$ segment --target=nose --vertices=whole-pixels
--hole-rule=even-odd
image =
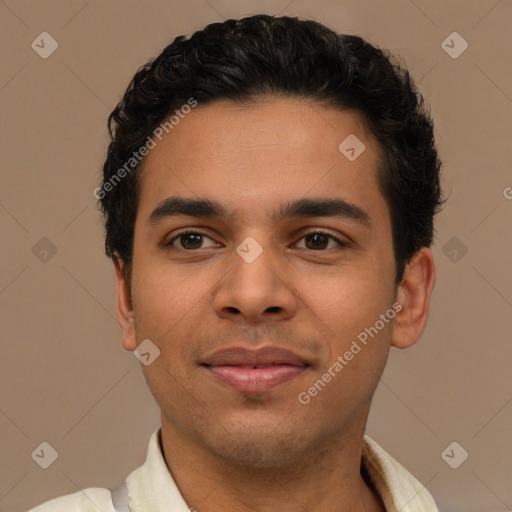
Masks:
[[[257,259],[251,262],[247,261],[234,251],[226,265],[230,265],[230,270],[219,283],[215,291],[214,302],[214,308],[217,315],[222,318],[253,325],[264,322],[288,319],[295,315],[297,307],[297,300],[284,274],[286,264],[283,258],[268,249],[264,249]]]

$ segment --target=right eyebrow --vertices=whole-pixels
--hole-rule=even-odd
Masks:
[[[166,218],[181,215],[206,218],[221,217],[226,217],[227,213],[222,205],[216,201],[208,199],[190,199],[173,196],[167,198],[159,203],[150,215],[148,219],[148,223],[154,225],[158,224]]]

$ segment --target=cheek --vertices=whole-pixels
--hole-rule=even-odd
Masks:
[[[330,371],[336,375],[330,393],[340,393],[339,398],[348,399],[347,394],[354,393],[357,387],[364,394],[373,388],[386,362],[389,349],[392,322],[393,316],[391,287],[381,279],[374,270],[365,270],[353,267],[344,269],[326,278],[309,279],[307,291],[308,301],[306,305],[309,310],[312,323],[325,340],[326,356],[319,373]],[[384,321],[380,316],[385,314]]]
[[[204,308],[208,287],[203,274],[184,277],[179,271],[156,264],[152,268],[148,265],[139,267],[139,273],[135,275],[134,287],[135,297],[134,308],[138,341],[148,338],[160,349],[160,355],[153,363],[147,366],[141,365],[144,376],[158,403],[169,412],[178,415],[179,405],[188,403],[191,385],[185,385],[189,392],[185,390],[183,384],[190,381],[189,369],[191,333],[195,332],[201,320],[200,315]]]
[[[211,286],[204,272],[193,273],[188,272],[186,276],[181,273],[179,267],[155,264],[146,264],[136,267],[139,271],[133,275],[134,309],[138,333],[138,337],[143,336],[163,340],[167,339],[172,333],[176,335],[184,330],[198,310],[207,298],[208,291]]]
[[[337,404],[342,407],[349,403],[365,402],[374,390],[385,366],[389,350],[392,323],[395,312],[392,307],[392,300],[389,288],[369,273],[356,273],[355,269],[344,279],[330,279],[319,282],[309,289],[311,299],[308,305],[311,310],[311,320],[325,340],[326,356],[310,385],[316,389],[309,388],[314,394],[320,386],[322,397],[315,406],[321,408],[330,404]],[[329,383],[323,389],[322,384],[316,385],[319,379]]]
[[[357,331],[367,327],[369,322],[373,323],[389,308],[391,296],[390,292],[391,286],[378,276],[376,270],[367,270],[371,265],[364,265],[365,269],[355,265],[339,269],[326,275],[309,275],[302,288],[302,295],[305,306],[309,309],[332,329],[336,333],[346,336],[357,334]]]

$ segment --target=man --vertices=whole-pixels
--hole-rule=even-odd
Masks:
[[[106,489],[88,489],[45,503],[33,511],[113,511],[152,512],[196,510],[200,512],[241,511],[433,512],[438,510],[428,491],[364,432],[374,392],[384,369],[391,346],[404,349],[418,341],[426,324],[435,274],[432,252],[433,218],[440,208],[439,161],[434,142],[432,123],[410,78],[381,51],[356,36],[338,35],[315,21],[261,15],[209,25],[188,39],[180,35],[153,61],[139,70],[109,120],[111,137],[102,186],[95,190],[105,215],[107,255],[113,258],[117,279],[117,309],[125,350],[137,351],[147,383],[161,410],[161,426],[151,437],[146,464],[132,472],[114,494]]]

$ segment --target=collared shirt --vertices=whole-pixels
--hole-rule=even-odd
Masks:
[[[368,435],[363,435],[362,464],[384,504],[387,512],[439,512],[432,497],[425,487]],[[161,429],[160,427],[151,434],[145,463],[130,473],[126,479],[129,491],[129,504],[131,512],[187,512],[191,510],[184,500],[166,465],[161,445]],[[110,490],[102,488],[88,488],[72,494],[56,498],[34,508],[28,512],[103,512],[116,512],[112,500]]]

